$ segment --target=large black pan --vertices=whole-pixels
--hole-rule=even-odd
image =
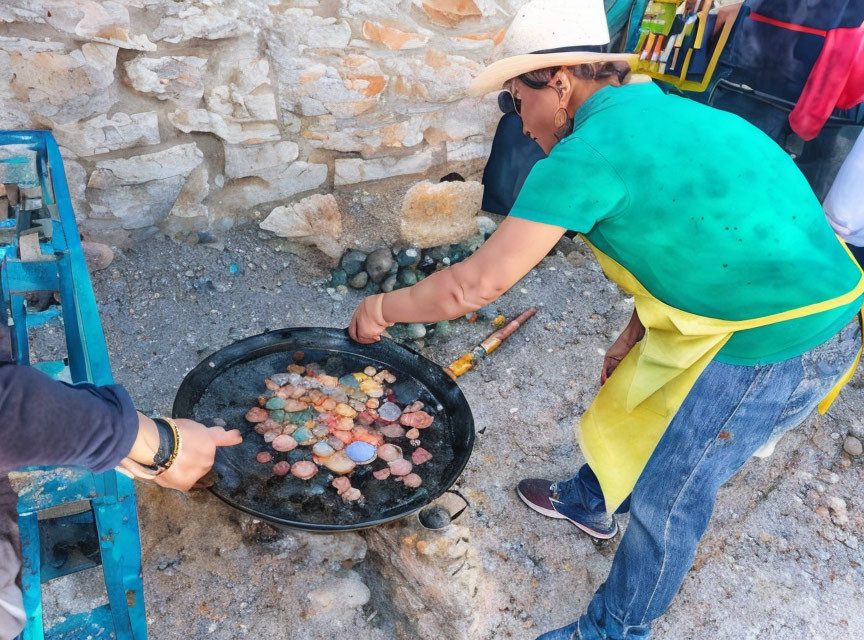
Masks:
[[[457,385],[436,364],[405,347],[386,339],[372,345],[360,345],[350,340],[345,331],[325,328],[291,328],[261,334],[233,343],[204,360],[185,377],[174,401],[173,415],[206,422],[222,417],[230,428],[240,428],[245,443],[218,451],[214,469],[219,477],[211,491],[228,504],[271,523],[289,527],[317,531],[345,531],[374,526],[412,514],[440,496],[458,479],[469,459],[475,439],[474,425],[470,407]],[[423,400],[436,422],[422,433],[422,445],[435,456],[418,469],[424,485],[414,490],[392,480],[380,481],[371,477],[373,466],[358,467],[351,476],[353,486],[359,487],[366,497],[362,504],[345,504],[328,483],[331,477],[324,468],[312,481],[302,481],[291,476],[279,477],[272,475],[271,466],[255,462],[255,453],[268,448],[243,416],[263,391],[264,378],[285,368],[296,351],[304,351],[304,362],[326,363],[327,373],[339,375],[360,370],[370,365],[391,370],[399,380],[392,386],[399,401],[406,404],[416,399]],[[309,454],[300,447],[294,451],[276,455],[273,460],[309,458]],[[412,449],[408,441],[391,441],[402,446],[407,456]]]

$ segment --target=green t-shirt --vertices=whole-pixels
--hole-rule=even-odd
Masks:
[[[659,300],[687,312],[728,320],[748,319],[773,314],[840,296],[854,288],[861,274],[826,221],[821,205],[790,157],[763,132],[736,115],[665,93],[652,83],[603,88],[590,97],[575,114],[574,131],[533,167],[511,211],[512,216],[583,232],[594,245],[624,266]],[[734,334],[716,357],[722,362],[745,365],[766,364],[794,357],[822,343],[841,329],[861,306],[861,299],[841,308]]]

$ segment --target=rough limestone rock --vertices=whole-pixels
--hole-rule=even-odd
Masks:
[[[56,123],[70,123],[92,115],[106,113],[117,100],[114,73],[118,48],[108,44],[86,43],[77,49],[65,54],[65,47],[56,43],[43,43],[17,38],[0,38],[0,105],[0,113],[10,110],[22,114],[47,118]]]
[[[204,109],[194,109],[187,111],[176,111],[168,115],[169,121],[178,129],[186,133],[195,131],[213,133],[229,143],[236,144],[258,142],[264,140],[279,140],[280,134],[278,126],[272,123],[258,122],[239,122]]]
[[[157,112],[150,112],[131,114],[117,112],[111,118],[104,114],[79,122],[55,125],[54,132],[58,144],[66,147],[79,156],[90,156],[129,148],[159,144],[160,140]]]
[[[351,38],[351,29],[347,22],[331,17],[321,17],[314,14],[312,9],[304,8],[289,8],[279,13],[275,30],[281,32],[283,41],[286,46],[297,51],[308,48],[312,49],[339,50],[343,49],[348,45]]]
[[[478,7],[474,0],[421,0],[418,2],[426,12],[431,20],[440,24],[451,26],[455,25],[466,19],[477,18],[481,17],[482,13]]]
[[[261,228],[272,232],[281,237],[288,238],[304,244],[316,246],[336,263],[345,249],[341,239],[343,234],[342,218],[336,199],[330,194],[325,195],[315,194],[292,204],[275,208],[260,224]]]
[[[425,181],[414,186],[406,193],[402,206],[400,226],[400,235],[403,241],[413,246],[424,248],[456,243],[478,232],[475,218],[481,207],[483,188],[482,184],[476,181],[432,183]]]
[[[370,600],[370,590],[362,581],[359,575],[353,571],[346,571],[339,577],[330,578],[318,589],[310,591],[307,595],[307,607],[305,612],[308,617],[325,616],[329,618],[348,619],[354,615],[354,610],[365,605]]]
[[[291,533],[303,546],[304,553],[311,564],[325,565],[331,568],[344,568],[352,566],[364,560],[367,552],[367,545],[365,539],[357,533],[351,532],[328,534],[309,533],[297,531]]]
[[[221,82],[207,93],[205,100],[208,110],[228,118],[243,122],[258,120],[277,120],[276,98],[271,85],[269,64],[267,60],[256,56],[258,49],[247,42],[243,46],[244,52],[233,52],[234,55],[222,59],[214,75]]]
[[[201,219],[203,231],[203,223],[209,220],[208,207],[202,203],[209,194],[209,172],[206,164],[201,163],[190,173],[170,211],[171,217],[188,219],[197,218]]]
[[[335,127],[335,118],[325,116],[318,119],[317,127],[309,129],[303,133],[313,146],[320,146],[327,149],[343,152],[359,152],[365,157],[371,156],[385,149],[412,148],[423,142],[423,116],[413,116],[394,122],[392,117],[359,122],[363,126],[353,127]]]
[[[148,57],[142,55],[124,63],[127,81],[136,91],[153,96],[161,100],[170,100],[181,106],[193,108],[199,105],[204,93],[204,85],[207,62],[205,58],[193,56],[178,56]]]
[[[359,54],[340,56],[321,55],[313,57],[304,49],[300,50],[297,44],[281,32],[272,31],[267,34],[268,54],[273,61],[279,83],[279,101],[281,109],[304,116],[317,116],[331,114],[339,118],[352,118],[372,110],[377,104],[388,80],[377,61],[371,57]]]
[[[241,36],[251,33],[254,29],[246,20],[245,3],[237,2],[226,6],[189,6],[179,5],[180,10],[177,14],[163,18],[153,33],[152,38],[157,41],[163,40],[170,43],[177,43],[195,39],[216,40]]]
[[[250,210],[258,204],[287,199],[296,194],[316,189],[327,180],[327,165],[296,161],[279,173],[266,178],[252,177],[232,182],[220,191],[219,198],[215,201],[223,208],[240,213]]]
[[[474,632],[484,617],[484,611],[501,597],[496,597],[495,588],[484,580],[483,564],[472,544],[470,529],[453,524],[441,530],[429,531],[420,526],[416,518],[407,518],[391,525],[376,527],[363,533],[368,545],[368,559],[376,568],[368,583],[377,599],[388,603],[386,615],[402,637],[421,638],[475,638]]]
[[[491,151],[492,142],[479,136],[478,138],[446,143],[445,147],[448,162],[464,162],[484,158],[488,158]]]
[[[394,57],[382,61],[384,72],[390,76],[394,92],[401,97],[413,100],[421,99],[431,102],[450,102],[464,97],[465,92],[473,79],[482,69],[484,65],[463,56],[453,55],[431,48],[426,48],[423,59]]]
[[[130,16],[127,7],[120,3],[109,0],[105,0],[97,2],[92,0],[52,0],[42,3],[48,6],[44,10],[46,22],[59,31],[74,35],[81,39],[113,45],[120,48],[147,51],[154,51],[156,47],[145,34],[132,35],[131,31]]]
[[[286,141],[241,145],[225,144],[225,177],[230,178],[240,178],[252,176],[260,177],[265,179],[277,176],[285,171],[289,165],[298,158],[299,150],[297,143]]]
[[[124,229],[135,229],[158,224],[168,215],[175,203],[189,175],[203,161],[203,152],[193,143],[175,146],[165,150],[124,159],[106,160],[98,162],[88,182],[88,199],[91,204],[92,216],[96,218],[119,219]]]
[[[429,144],[438,144],[443,142],[460,141],[473,136],[483,136],[491,139],[494,135],[501,113],[496,102],[488,101],[482,101],[472,98],[467,98],[449,104],[434,113],[427,115],[424,121],[424,137]]]
[[[74,155],[66,149],[62,147],[60,149],[63,160],[64,170],[70,195],[71,204],[77,220],[85,219],[89,214],[90,208],[86,198],[87,172],[81,164],[74,159]]]
[[[366,160],[353,158],[335,160],[335,184],[338,186],[382,179],[395,176],[408,175],[428,171],[435,163],[435,157],[434,150],[428,148],[413,155],[400,158],[389,157]]]
[[[392,20],[385,19],[380,21],[364,21],[362,28],[362,36],[372,42],[381,44],[392,50],[405,50],[421,48],[425,45],[429,38],[428,31],[424,33],[413,32]]]

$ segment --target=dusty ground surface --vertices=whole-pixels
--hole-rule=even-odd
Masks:
[[[629,317],[632,304],[607,282],[583,249],[571,249],[549,258],[494,305],[509,317],[534,304],[539,314],[483,366],[459,381],[474,411],[478,434],[474,455],[457,486],[470,498],[473,508],[459,520],[472,588],[463,598],[470,615],[459,632],[436,635],[449,639],[532,638],[578,617],[608,572],[618,540],[600,547],[567,523],[545,519],[524,508],[512,489],[525,476],[567,477],[582,463],[570,429],[597,389],[602,353]],[[841,451],[848,430],[864,436],[864,378],[860,372],[827,416],[813,419],[783,439],[771,459],[750,461],[739,475],[721,490],[711,525],[700,546],[697,559],[670,611],[654,625],[658,640],[864,638],[864,520],[861,506],[862,458],[851,459]],[[229,509],[207,493],[187,496],[140,486],[139,504],[150,637],[162,640],[241,637],[309,639],[421,637],[395,613],[385,584],[382,588],[363,535],[319,536],[274,531]],[[117,380],[127,387],[142,410],[168,412],[183,375],[209,353],[237,339],[280,327],[314,325],[345,327],[359,296],[335,302],[318,287],[296,285],[297,258],[269,247],[249,228],[229,235],[224,252],[155,238],[122,253],[93,279]],[[459,322],[447,343],[429,345],[428,356],[444,364],[490,331],[489,324]],[[77,579],[52,589],[48,607],[62,608],[94,597],[92,587]],[[440,589],[465,587],[441,572]]]

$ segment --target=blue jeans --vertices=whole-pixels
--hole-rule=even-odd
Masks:
[[[765,366],[740,366],[712,362],[698,379],[654,451],[630,497],[630,520],[616,553],[609,576],[594,596],[587,611],[572,628],[572,637],[583,640],[648,638],[651,622],[667,610],[694,561],[697,545],[709,522],[717,492],[762,444],[801,424],[851,364],[862,342],[857,317],[832,339],[798,357]],[[595,475],[585,465],[574,478],[557,484],[558,500],[579,499],[583,507],[606,511]]]

